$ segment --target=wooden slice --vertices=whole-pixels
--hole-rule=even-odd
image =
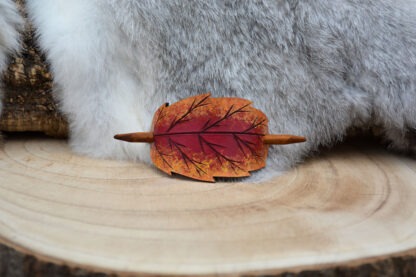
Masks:
[[[314,272],[330,268],[358,269],[361,264],[390,263],[394,265],[394,259],[399,259],[410,272],[416,273],[416,161],[389,153],[379,148],[359,145],[342,146],[309,160],[285,174],[272,180],[258,184],[235,182],[203,183],[166,176],[150,166],[136,163],[92,159],[71,154],[65,141],[42,138],[10,138],[0,152],[0,242],[42,261],[82,268],[86,270],[116,273],[179,274],[272,274],[303,271]]]

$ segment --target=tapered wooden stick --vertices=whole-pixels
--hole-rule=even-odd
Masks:
[[[287,135],[288,134],[277,135],[269,134],[263,136],[263,143],[266,144],[290,144],[304,142],[306,141],[306,138],[301,136]],[[119,140],[130,142],[142,142],[151,143],[155,140],[152,132],[138,132],[134,133],[118,134],[113,137]]]
[[[305,142],[306,140],[306,138],[301,136],[290,135],[286,134],[272,135],[274,134],[268,134],[263,137],[263,143],[266,144],[289,144]]]
[[[130,142],[144,142],[151,143],[154,141],[154,137],[152,132],[135,132],[137,133],[132,133],[118,134],[114,136],[114,138],[120,140]]]

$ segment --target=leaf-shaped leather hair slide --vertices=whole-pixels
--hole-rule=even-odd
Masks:
[[[151,158],[155,166],[170,175],[175,173],[197,180],[215,182],[214,177],[239,177],[250,176],[249,172],[265,167],[269,144],[287,144],[307,141],[304,137],[289,135],[268,135],[268,120],[264,113],[252,107],[249,100],[238,98],[211,98],[209,93],[184,99],[171,105],[166,104],[160,107],[155,113],[152,124],[152,132],[146,132],[122,134],[115,135],[115,139],[131,142],[146,142],[151,143]]]

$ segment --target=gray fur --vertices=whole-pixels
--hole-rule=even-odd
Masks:
[[[306,136],[308,143],[273,148],[269,156],[269,172],[277,172],[288,168],[322,145],[329,145],[344,138],[348,128],[366,125],[377,125],[383,128],[386,140],[396,149],[407,151],[415,146],[408,137],[416,129],[416,14],[415,1],[380,0],[376,1],[348,0],[207,1],[163,0],[148,1],[120,0],[83,1],[52,1],[60,3],[62,9],[47,9],[52,0],[29,0],[29,12],[38,28],[42,47],[46,51],[58,84],[62,91],[58,96],[71,122],[72,144],[76,151],[96,156],[145,159],[146,150],[111,141],[113,133],[149,128],[151,117],[158,106],[166,101],[173,102],[185,97],[209,91],[215,96],[237,96],[251,99],[256,107],[262,109],[270,119],[270,132],[275,133],[287,133]],[[70,21],[55,21],[51,18],[61,16],[58,12],[76,21],[76,26],[86,26],[82,34],[73,31]],[[135,91],[122,90],[115,76],[124,84],[137,85]],[[75,12],[67,7],[79,5]],[[131,112],[122,114],[121,109]]]

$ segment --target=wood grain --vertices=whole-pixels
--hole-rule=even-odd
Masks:
[[[389,153],[379,148],[356,144],[339,147],[299,166],[284,175],[264,183],[234,182],[204,183],[167,177],[148,165],[135,163],[89,159],[70,153],[65,141],[40,138],[15,137],[7,141],[0,153],[0,242],[43,260],[98,271],[118,273],[182,274],[265,274],[314,270],[337,266],[354,266],[408,253],[415,255],[416,241],[416,161]]]

